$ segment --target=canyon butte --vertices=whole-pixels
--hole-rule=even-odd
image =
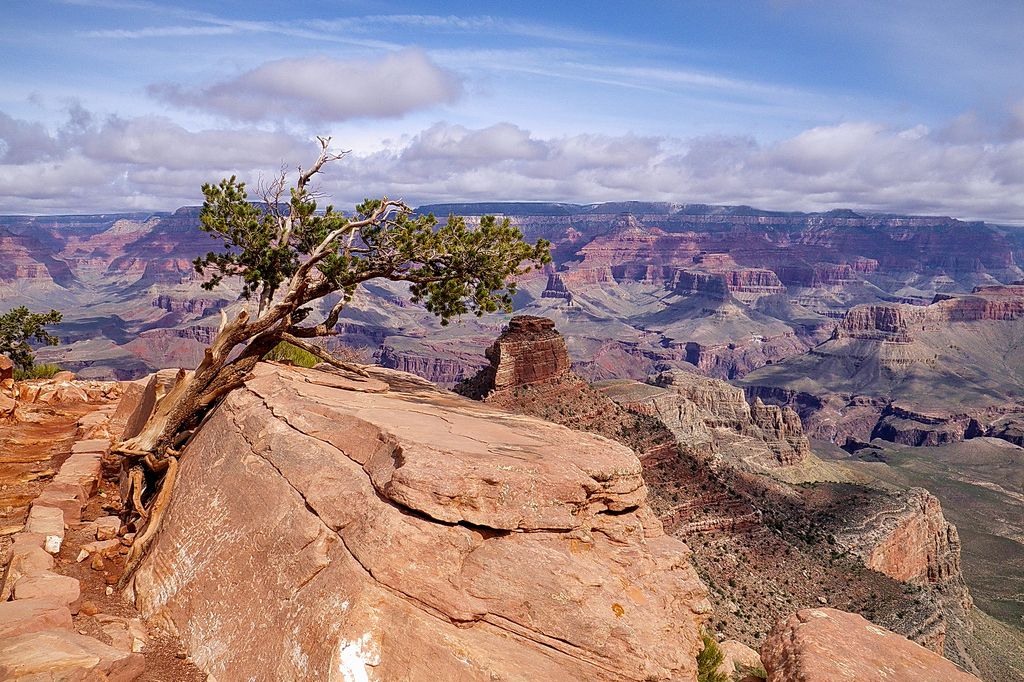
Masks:
[[[552,241],[553,265],[520,278],[515,317],[493,315],[441,327],[396,284],[367,284],[345,311],[330,347],[371,366],[368,377],[265,363],[209,417],[187,450],[166,528],[119,604],[171,643],[151,646],[147,667],[179,652],[195,674],[237,679],[694,679],[702,631],[720,642],[727,676],[764,675],[773,680],[890,679],[1018,679],[1024,676],[1024,519],[1021,514],[1024,405],[1021,394],[1024,237],[1012,228],[922,216],[775,213],[744,207],[627,203],[623,204],[459,204],[422,207],[423,212],[508,215],[529,238]],[[78,376],[55,384],[73,410],[100,410],[69,387],[101,386],[121,417],[105,433],[114,440],[139,423],[162,389],[157,369],[195,366],[218,327],[220,312],[239,310],[238,289],[203,290],[190,262],[213,245],[196,227],[198,208],[171,213],[0,218],[0,294],[7,303],[63,309],[60,346],[39,353]],[[44,487],[9,506],[12,532],[0,536],[6,570],[35,543],[28,508],[61,508],[71,539],[104,488],[117,497],[112,469],[77,504]],[[0,408],[9,425],[54,416],[31,411],[51,384],[8,381]],[[75,630],[92,627],[78,597],[68,603]],[[65,578],[74,559],[58,556],[51,572]]]

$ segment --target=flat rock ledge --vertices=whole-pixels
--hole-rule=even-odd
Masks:
[[[173,501],[160,536],[133,583],[134,597],[143,614],[179,635],[197,665],[218,679],[418,680],[694,680],[700,628],[710,610],[706,590],[688,562],[687,546],[666,535],[650,510],[638,460],[632,451],[612,441],[532,418],[509,414],[440,390],[404,373],[375,369],[371,380],[359,380],[328,372],[261,364],[245,387],[230,394],[185,450]]]

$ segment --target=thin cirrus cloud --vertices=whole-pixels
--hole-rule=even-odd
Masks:
[[[270,61],[237,76],[199,89],[191,89],[172,84],[151,85],[148,90],[151,95],[170,104],[216,113],[240,121],[294,120],[309,123],[333,123],[365,118],[395,118],[411,112],[455,101],[461,95],[462,83],[455,74],[438,66],[420,49],[406,49],[387,54],[376,60],[341,60],[321,56]]]

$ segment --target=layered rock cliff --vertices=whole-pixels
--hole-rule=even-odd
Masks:
[[[245,387],[229,395],[186,449],[165,527],[134,581],[134,596],[143,613],[179,634],[198,666],[221,679],[542,679],[645,680],[694,678],[700,628],[709,609],[705,589],[688,563],[686,545],[666,536],[647,505],[640,464],[629,448],[543,421],[509,414],[441,391],[409,375],[376,369],[373,380],[354,380],[324,372],[260,365]]]
[[[837,328],[833,338],[840,339],[845,338],[884,341],[892,343],[909,343],[921,334],[946,327],[951,323],[962,322],[1009,321],[1021,319],[1024,315],[1024,286],[1010,285],[975,287],[971,293],[962,295],[938,294],[929,306],[916,306],[896,304],[880,304],[856,306],[851,308]]]
[[[751,407],[746,401],[743,391],[722,381],[683,371],[671,371],[652,377],[651,384],[666,390],[670,396],[651,396],[646,399],[657,406],[659,413],[668,412],[663,418],[673,429],[672,422],[678,421],[671,416],[672,408],[664,404],[679,403],[679,398],[696,406],[700,419],[709,429],[720,429],[750,438],[768,449],[774,459],[760,458],[765,466],[785,466],[797,464],[810,455],[810,444],[803,432],[799,416],[790,408],[767,405],[757,399]],[[676,428],[688,428],[680,423]],[[675,407],[679,414],[683,408]]]
[[[552,344],[554,331],[544,321],[515,322],[488,350],[492,365],[460,388],[492,404],[602,434],[636,449],[652,492],[652,506],[671,535],[693,541],[695,562],[711,588],[719,631],[755,644],[774,619],[789,614],[777,600],[812,605],[823,600],[862,612],[931,649],[963,661],[962,646],[970,637],[966,613],[971,604],[959,571],[959,549],[955,529],[945,521],[935,500],[922,490],[877,489],[847,482],[840,471],[824,466],[812,453],[796,412],[757,401],[749,405],[742,390],[692,372],[666,372],[652,377],[649,384],[625,380],[603,382],[594,388],[562,369],[570,364],[564,345]],[[530,378],[522,384],[504,382],[500,391],[494,389],[497,366],[520,367],[536,358],[538,367],[518,375]],[[820,468],[828,478],[823,483],[802,477]],[[796,476],[805,486],[789,486],[775,475]],[[750,573],[747,561],[766,565],[766,570]],[[923,590],[911,599],[908,585]],[[723,552],[736,560],[722,562]]]
[[[892,503],[872,511],[872,515],[845,526],[836,539],[840,544],[862,558],[868,567],[907,583],[916,584],[939,584],[962,580],[960,565],[960,541],[956,528],[945,520],[939,501],[929,492],[921,488],[913,488],[904,495],[893,495]]]
[[[532,316],[518,316],[511,319],[506,330],[484,353],[490,363],[475,379],[479,386],[478,395],[469,395],[479,399],[493,395],[497,398],[517,388],[548,382],[557,382],[569,376],[570,363],[564,339],[554,328],[554,322],[548,319]],[[468,396],[472,390],[467,388]]]

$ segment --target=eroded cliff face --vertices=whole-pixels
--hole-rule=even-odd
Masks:
[[[509,414],[437,389],[410,375],[376,369],[372,380],[355,380],[324,372],[260,364],[244,387],[230,394],[186,449],[165,527],[135,579],[134,596],[143,613],[177,632],[199,666],[220,679],[441,679],[490,680],[578,679],[611,680],[694,679],[700,629],[709,609],[705,589],[688,562],[687,546],[665,535],[649,508],[639,461],[627,447],[536,419]]]
[[[722,381],[683,371],[671,371],[654,376],[650,383],[666,390],[670,396],[651,396],[658,408],[666,411],[666,417],[672,420],[672,403],[681,399],[698,407],[700,419],[708,428],[719,429],[749,438],[765,447],[774,459],[760,457],[759,462],[766,466],[785,466],[798,464],[811,454],[810,444],[803,432],[799,416],[791,408],[768,405],[757,399],[752,406],[747,403],[743,391]],[[688,428],[682,424],[677,427]]]
[[[834,337],[882,341],[893,343],[909,343],[923,333],[943,328],[954,322],[1012,321],[1024,317],[1024,286],[1014,285],[976,287],[971,294],[956,295],[950,294],[938,294],[929,306],[916,306],[901,304],[879,304],[856,306],[850,309],[836,329]]]
[[[889,504],[881,505],[860,526],[848,527],[839,533],[837,539],[840,544],[862,558],[868,567],[907,583],[923,585],[948,583],[954,581],[963,582],[960,567],[960,542],[956,528],[945,520],[938,499],[922,488],[912,488],[903,495],[893,495]],[[969,600],[964,589],[965,599],[969,607]]]

